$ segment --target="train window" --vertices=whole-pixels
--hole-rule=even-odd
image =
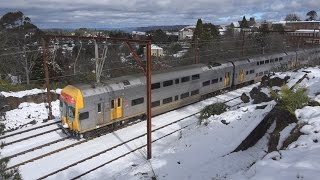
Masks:
[[[182,77],[181,80],[182,83],[189,81],[190,81],[190,77],[188,76],[184,77]]]
[[[258,67],[259,66],[259,62],[257,62]]]
[[[167,80],[169,81],[164,81],[163,83],[163,87],[165,87],[173,85],[173,80]]]
[[[193,90],[195,91],[191,91],[191,96],[193,96],[199,94],[199,90]]]
[[[222,76],[220,79],[220,82],[222,82]]]
[[[200,79],[200,74],[194,74],[196,75],[192,75],[192,80],[195,80]]]
[[[266,59],[265,64],[267,64],[271,61],[267,60]]]
[[[156,102],[152,102],[151,106],[154,107],[160,106],[160,101],[154,101]]]
[[[181,94],[180,99],[183,99],[189,97],[189,92]]]
[[[279,61],[282,61],[283,59],[283,57],[281,57],[280,56]]]
[[[210,80],[206,81],[202,83],[204,85],[202,86],[206,86],[210,85]]]
[[[259,76],[262,76],[263,74],[263,72],[259,72]]]
[[[160,83],[153,83],[151,86],[152,91],[154,89],[156,89],[160,88]]]
[[[114,107],[114,100],[111,100],[111,109],[115,108]]]
[[[175,101],[178,101],[179,97],[177,94],[175,97]]]
[[[276,58],[275,57],[275,61],[278,61],[280,59]]]
[[[254,70],[250,70],[250,74],[253,74],[255,71]]]
[[[133,106],[138,105],[144,103],[144,98],[142,97],[137,99],[132,100],[131,105]]]
[[[268,71],[264,71],[265,76],[267,73],[268,75]]]
[[[218,83],[218,77],[217,79],[213,79],[211,82],[211,84]]]
[[[260,61],[260,65],[264,64],[264,61]]]
[[[258,73],[256,73],[256,77],[258,77]]]
[[[84,113],[80,113],[79,116],[79,120],[82,120],[90,118],[89,117],[89,112],[82,112]]]
[[[101,113],[101,103],[100,103],[97,105],[98,109],[98,113]]]
[[[250,74],[249,73],[249,71],[246,71],[246,75]]]
[[[170,98],[163,99],[163,104],[167,104],[172,102],[172,97],[168,97]]]
[[[180,79],[176,79],[175,82],[177,84],[181,83],[180,82]]]
[[[270,63],[273,63],[274,61],[274,59],[270,59]]]
[[[118,107],[121,107],[121,100],[122,99],[118,98],[117,103],[118,103]]]
[[[128,80],[124,80],[123,83],[125,86],[130,85],[130,82]]]

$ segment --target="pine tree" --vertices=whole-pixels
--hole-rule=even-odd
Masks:
[[[249,26],[245,16],[243,16],[243,20],[241,22],[240,27],[243,28],[249,28]]]
[[[198,40],[196,39],[201,38],[203,30],[203,23],[201,19],[198,19],[197,22],[196,27],[193,34],[193,41]]]

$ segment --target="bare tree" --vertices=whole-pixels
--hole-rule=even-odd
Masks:
[[[293,13],[286,15],[285,20],[286,21],[301,21],[301,19],[297,14]]]

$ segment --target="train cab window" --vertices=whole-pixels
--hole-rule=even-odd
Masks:
[[[156,102],[152,102],[151,106],[154,107],[160,106],[160,101],[154,101]]]
[[[173,85],[173,80],[167,80],[169,81],[164,81],[163,83],[163,87],[165,87]]]
[[[283,57],[281,57],[280,56],[279,61],[282,61],[283,59]]]
[[[175,101],[178,101],[179,100],[179,96],[177,94],[175,97]]]
[[[220,79],[220,82],[222,82],[222,76]]]
[[[180,82],[180,80],[179,79],[175,79],[175,84],[179,84]]]
[[[68,117],[74,118],[75,116],[75,108],[70,106],[68,108]]]
[[[98,109],[98,113],[101,113],[101,103],[100,103],[97,105]]]
[[[202,83],[203,86],[207,86],[210,85],[210,80],[206,81]]]
[[[181,80],[182,83],[190,81],[190,77],[188,76],[184,77],[182,77]]]
[[[267,60],[266,59],[265,64],[267,64],[271,61]]]
[[[195,80],[200,79],[200,74],[194,74],[196,75],[192,75],[192,80]]]
[[[189,97],[189,92],[181,94],[180,99],[183,99]]]
[[[151,89],[154,90],[152,89],[156,89],[160,88],[160,83],[155,83],[151,84]]]
[[[138,105],[144,103],[144,98],[142,97],[137,99],[132,100],[131,105],[133,106]]]
[[[84,113],[80,113],[79,116],[79,120],[82,120],[90,118],[89,117],[89,112],[82,112]]]
[[[193,90],[195,91],[191,91],[191,96],[193,96],[199,94],[199,90]]]
[[[163,104],[167,104],[172,102],[172,97],[168,97],[170,98],[163,99]]]
[[[253,74],[255,71],[254,70],[250,70],[250,74]]]
[[[114,100],[111,100],[111,109],[115,108],[114,107]]]
[[[265,62],[264,61],[260,61],[260,65],[264,64]]]
[[[274,59],[270,59],[270,63],[273,63],[274,61]]]
[[[258,61],[257,64],[258,67],[260,65]]]
[[[211,84],[218,83],[218,78],[214,79],[211,81]]]

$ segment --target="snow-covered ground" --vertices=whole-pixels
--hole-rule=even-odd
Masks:
[[[205,124],[199,125],[197,117],[190,117],[179,123],[170,126],[162,130],[153,133],[153,139],[157,139],[188,124],[187,128],[153,143],[153,156],[150,161],[146,161],[146,148],[141,149],[86,175],[81,179],[150,179],[153,175],[160,179],[284,179],[318,179],[320,172],[320,107],[306,107],[295,112],[300,122],[307,123],[301,130],[304,134],[295,142],[289,145],[287,149],[266,154],[268,139],[268,134],[263,137],[256,145],[244,151],[232,152],[248,135],[272,108],[276,102],[273,101],[255,105],[250,103],[238,105],[223,114],[210,117]],[[83,144],[24,165],[19,168],[24,179],[34,179],[49,173],[116,144],[120,143],[144,133],[147,125],[143,122],[98,138]],[[146,143],[145,135],[139,139],[117,148],[49,177],[49,179],[69,179],[106,162]],[[200,102],[153,118],[152,129],[156,128],[193,113],[207,105],[240,96],[243,92],[248,93],[256,84],[229,93],[205,100]],[[301,82],[301,86],[309,88],[309,97],[316,100],[320,100],[320,84],[320,68],[308,68],[297,72],[277,73],[276,76],[291,76],[288,85],[291,86],[306,74],[303,71],[311,71],[306,79]],[[34,117],[41,117],[46,114],[44,105],[40,106],[29,105],[29,111],[26,105],[22,105],[15,113],[6,115],[14,121],[17,114],[28,112]],[[25,159],[29,159],[50,151],[62,145],[60,143],[29,153],[11,160],[8,165],[13,165]],[[279,149],[295,124],[291,124],[280,133]],[[58,116],[58,103],[54,103],[55,116]],[[239,99],[229,102],[229,106],[240,103]],[[256,106],[267,105],[264,109],[256,109]],[[71,140],[62,143],[71,144]],[[6,149],[6,154],[10,154],[10,150]],[[263,92],[270,92],[267,88]],[[269,130],[272,131],[273,125]]]
[[[16,97],[20,98],[25,96],[38,94],[43,93],[44,93],[48,90],[44,89],[40,89],[34,88],[36,89],[22,91],[14,92],[6,92],[2,91],[0,92],[0,96],[3,95],[5,97]],[[61,89],[57,89],[56,90],[52,90],[50,91],[58,94],[62,93],[61,92]]]

